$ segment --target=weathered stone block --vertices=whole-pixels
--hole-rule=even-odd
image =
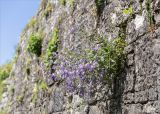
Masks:
[[[128,66],[130,66],[134,64],[134,54],[128,54],[127,59]]]
[[[135,103],[144,103],[148,101],[148,91],[147,90],[145,91],[135,92]]]
[[[142,105],[140,104],[129,104],[131,105],[126,105],[124,109],[123,107],[122,114],[142,114]]]
[[[151,101],[155,101],[158,100],[157,89],[158,88],[152,88],[148,90],[149,94],[149,98],[147,98]]]
[[[126,93],[128,94],[124,94],[123,99],[123,100],[125,104],[130,103],[132,103],[133,102],[135,98],[134,97],[134,93]]]

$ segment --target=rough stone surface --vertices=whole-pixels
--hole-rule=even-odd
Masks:
[[[150,30],[151,26],[147,14],[146,6],[145,4],[147,0],[135,0],[131,1],[127,0],[106,0],[104,7],[100,15],[97,15],[97,8],[94,0],[75,0],[73,7],[70,6],[69,0],[67,0],[66,5],[64,6],[60,4],[59,0],[43,0],[37,14],[32,18],[36,19],[36,23],[34,26],[26,27],[21,36],[20,47],[21,52],[16,63],[15,64],[12,71],[11,76],[7,81],[8,82],[7,91],[4,93],[2,101],[0,103],[0,110],[7,108],[9,113],[10,114],[160,114],[160,23],[160,15],[159,8],[160,0],[154,0],[153,4],[154,8],[154,30]],[[27,52],[26,49],[28,44],[29,36],[33,33],[43,30],[44,34],[42,49],[42,55],[44,54],[51,39],[54,28],[59,28],[59,35],[61,43],[59,50],[59,58],[62,56],[70,60],[72,66],[72,61],[75,61],[74,58],[67,54],[66,49],[83,55],[83,51],[87,48],[91,48],[94,46],[94,42],[90,42],[89,38],[97,33],[109,40],[116,38],[122,33],[122,29],[126,36],[126,41],[128,44],[124,50],[127,54],[126,67],[123,75],[118,78],[114,79],[111,86],[105,85],[97,85],[96,91],[94,96],[90,98],[86,97],[82,98],[77,94],[73,95],[68,95],[62,82],[60,83],[56,83],[50,78],[50,73],[45,66],[42,58],[34,56]],[[36,85],[41,79],[45,80],[49,88],[46,90],[42,90],[38,91],[38,94],[35,94]],[[46,7],[50,2],[53,9],[46,17],[44,14]],[[124,14],[123,10],[130,7],[131,5],[133,9],[133,14]],[[25,67],[26,69],[29,60],[30,75],[27,75]],[[12,88],[14,88],[14,92],[8,91]],[[34,102],[35,95],[37,98]]]

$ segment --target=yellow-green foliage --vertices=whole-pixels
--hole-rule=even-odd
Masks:
[[[48,90],[48,86],[46,82],[43,80],[42,80],[40,84],[40,88],[43,90]]]
[[[66,4],[66,0],[60,0],[61,5],[65,6]]]
[[[53,10],[53,7],[51,3],[49,2],[46,7],[46,8],[44,12],[44,16],[47,17],[48,17]]]
[[[55,56],[54,58],[53,53],[57,51],[58,47],[59,37],[59,31],[56,27],[53,32],[53,37],[49,43],[48,46],[46,54],[46,58],[45,62],[47,67],[52,67],[50,66],[54,63],[51,63],[55,60]]]
[[[39,88],[37,82],[34,86],[33,91],[33,93],[32,102],[36,103],[34,102],[36,102],[38,98]]]
[[[34,27],[37,23],[37,20],[34,18],[33,17],[27,25],[25,29],[26,30],[30,28],[30,27]]]
[[[19,44],[18,44],[16,48],[16,52],[14,58],[14,62],[16,63],[18,59],[21,52],[21,48]]]
[[[1,100],[3,92],[4,92],[5,84],[4,82],[6,78],[8,78],[10,74],[13,64],[13,62],[10,62],[5,65],[0,66],[0,100]]]
[[[5,65],[1,66],[0,67],[0,81],[2,81],[9,77],[13,64],[14,63],[10,62]]]
[[[133,7],[131,6],[128,8],[123,10],[123,14],[128,15],[132,15],[133,13]]]
[[[32,18],[29,23],[29,27],[30,26],[34,27],[37,22],[38,21],[34,18]]]
[[[124,46],[125,48],[127,44],[126,43],[124,39],[125,38],[120,37],[110,42],[106,40],[103,40],[99,42],[103,42],[100,49],[97,51],[93,50],[90,52],[88,52],[89,59],[93,60],[97,59],[99,64],[99,69],[106,69],[107,71],[106,77],[104,78],[108,79],[113,76],[117,76],[121,74],[124,68],[124,66],[126,55],[124,52]]]
[[[0,114],[9,114],[7,110],[8,109],[2,109],[0,112]]]
[[[42,42],[42,38],[41,34],[37,33],[38,34],[32,34],[30,37],[28,44],[27,50],[32,53],[38,56],[42,55],[41,54]]]
[[[146,5],[147,15],[149,22],[150,25],[153,25],[154,24],[153,15],[152,11],[153,13],[152,8],[152,0],[146,0]]]
[[[73,9],[75,1],[75,0],[69,0],[69,4]]]
[[[0,101],[2,99],[2,95],[4,91],[5,85],[3,82],[0,82]]]
[[[25,89],[27,89],[25,85],[25,87],[23,89],[21,94],[17,97],[17,101],[21,103],[24,101],[25,94],[27,90]]]
[[[17,101],[21,103],[23,102],[24,96],[25,95],[21,95],[17,97]]]
[[[49,90],[47,83],[43,80],[42,80],[39,82],[35,83],[33,90],[32,102],[36,103],[34,102],[36,102],[38,98],[38,94],[40,90],[47,91]]]

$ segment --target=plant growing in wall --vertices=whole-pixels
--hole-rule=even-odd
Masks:
[[[109,79],[108,78],[120,75],[124,67],[125,57],[124,48],[126,45],[126,44],[123,38],[119,37],[121,38],[117,38],[112,41],[113,42],[104,41],[99,51],[97,52],[99,53],[93,52],[95,53],[93,57],[96,56],[95,58],[97,58],[99,64],[99,68],[101,69],[105,69],[106,71],[106,76],[105,78]]]
[[[38,56],[38,58],[41,54],[42,42],[42,38],[40,34],[38,33],[36,34],[32,34],[30,37],[28,44],[27,50],[32,53]]]
[[[83,56],[79,55],[75,56],[77,54],[67,54],[70,55],[75,58],[78,60],[73,63],[75,67],[73,69],[73,66],[67,66],[71,63],[70,62],[68,63],[66,58],[60,65],[57,65],[61,67],[56,68],[56,66],[51,67],[56,71],[57,69],[57,72],[54,72],[52,75],[53,80],[64,80],[66,84],[66,86],[69,92],[73,92],[78,91],[80,95],[84,96],[83,95],[88,92],[90,92],[86,90],[93,90],[94,87],[99,83],[103,83],[109,82],[110,79],[114,77],[118,76],[122,73],[124,66],[125,61],[125,57],[124,48],[126,45],[124,38],[120,37],[114,40],[110,42],[109,42],[106,40],[102,40],[102,38],[99,38],[99,46],[95,46],[95,48],[91,49],[87,49],[86,53],[87,54]],[[77,58],[81,57],[82,58],[78,59]],[[72,67],[71,69],[69,68]],[[105,81],[103,80],[106,79]]]
[[[4,92],[4,88],[6,87],[4,80],[5,82],[5,78],[6,80],[10,75],[13,64],[13,62],[10,62],[5,65],[1,66],[0,67],[0,100],[1,100],[3,92]]]
[[[29,23],[29,27],[34,27],[36,25],[37,21],[35,18],[32,18]]]
[[[53,37],[49,43],[48,46],[46,54],[46,58],[45,62],[47,67],[51,67],[52,66],[54,61],[55,61],[56,57],[56,53],[58,48],[59,38],[59,31],[56,27],[53,32]]]
[[[53,10],[53,7],[51,3],[49,2],[46,7],[45,12],[44,10],[44,15],[46,18],[50,15]]]
[[[18,44],[16,48],[16,52],[14,58],[14,62],[16,63],[18,59],[21,52],[21,48],[19,44]]]
[[[134,11],[133,12],[133,7],[131,6],[128,8],[123,10],[123,14],[128,15],[132,15]]]
[[[105,1],[107,0],[95,0],[95,1],[97,8],[97,15],[99,15],[100,16],[104,8],[105,4]]]
[[[37,83],[35,83],[33,90],[32,102],[36,103],[34,102],[36,102],[38,98],[39,88]]]
[[[37,22],[36,18],[32,18],[28,24],[26,26],[25,30],[29,29],[31,27],[36,27],[34,26],[38,23]]]
[[[22,89],[22,93],[18,96],[17,97],[17,101],[22,104],[24,102],[25,94],[27,90],[26,86]]]
[[[75,0],[69,0],[69,4],[73,9],[75,2]]]
[[[66,0],[60,0],[61,5],[65,6],[66,4]]]
[[[102,43],[101,44],[101,48],[99,48],[97,52],[97,50],[90,50],[88,53],[88,59],[90,59],[92,61],[97,60],[98,64],[98,72],[101,72],[103,69],[103,74],[105,75],[104,78],[107,79],[107,80],[117,76],[121,74],[124,68],[124,65],[126,56],[124,52],[124,47],[126,47],[126,43],[124,39],[125,38],[120,37],[118,38],[117,38],[109,42],[106,40],[101,40],[98,42],[104,42]]]
[[[43,91],[48,90],[48,86],[46,82],[43,80],[41,80],[40,85],[41,90],[45,90]]]
[[[3,108],[0,112],[0,114],[8,114],[8,109],[6,107],[4,110]]]
[[[147,0],[146,3],[146,7],[148,20],[150,25],[150,28],[149,28],[151,32],[153,32],[155,28],[154,25],[155,27],[154,22],[154,16],[152,12],[153,12],[152,9],[153,8],[151,2],[152,4],[152,0]]]
[[[38,95],[41,90],[44,91],[48,91],[49,89],[47,83],[43,80],[40,81],[34,84],[34,87],[32,92],[33,92],[32,98],[32,102],[35,103],[38,99]]]

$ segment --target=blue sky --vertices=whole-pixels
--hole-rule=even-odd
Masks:
[[[22,32],[26,25],[29,21],[36,13],[40,4],[40,0],[0,0],[0,65],[1,65],[12,59],[15,54],[15,50],[17,45],[20,40],[20,38],[21,32]]]

